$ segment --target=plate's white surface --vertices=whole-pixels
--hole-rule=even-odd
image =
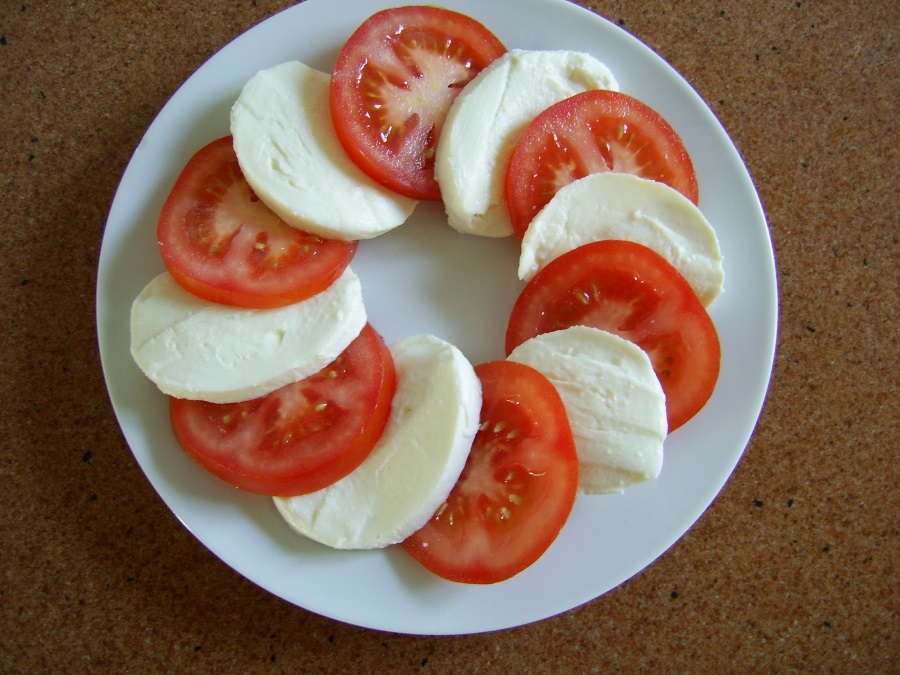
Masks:
[[[202,145],[228,133],[228,110],[243,85],[258,69],[294,59],[328,72],[344,39],[373,11],[400,3],[381,0],[308,0],[259,24],[217,53],[180,88],[151,125],[126,170],[111,208],[100,256],[97,293],[97,322],[103,367],[115,413],[137,461],[160,496],[189,530],[230,567],[279,597],[314,612],[359,626],[418,634],[461,634],[513,627],[555,615],[596,598],[639,572],[672,545],[701,515],[727,480],[748,442],[762,406],[774,358],[777,306],[774,257],[764,214],[746,168],[723,128],[692,88],[657,55],[612,23],[563,0],[449,0],[442,3],[483,21],[509,48],[585,50],[611,67],[623,91],[641,99],[662,113],[681,135],[696,165],[703,211],[717,230],[725,258],[726,292],[710,308],[721,338],[723,359],[720,380],[711,401],[696,418],[667,438],[665,464],[660,479],[614,496],[580,496],[561,536],[539,562],[510,581],[486,587],[451,584],[430,575],[400,551],[336,552],[291,534],[268,498],[239,493],[200,470],[178,447],[169,429],[166,399],[144,378],[129,356],[129,310],[140,289],[163,267],[154,235],[158,211],[185,162]],[[370,320],[389,342],[413,334],[432,332],[460,347],[473,363],[501,357],[507,316],[522,285],[515,278],[517,255],[515,238],[496,240],[454,234],[446,224],[440,205],[420,205],[410,222],[382,238],[362,243],[352,266],[362,278]]]

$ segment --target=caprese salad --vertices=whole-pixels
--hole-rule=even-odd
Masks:
[[[717,332],[706,310],[723,288],[722,258],[715,231],[702,214],[692,162],[676,132],[655,111],[621,91],[610,69],[587,53],[509,49],[474,18],[433,6],[402,6],[375,13],[347,38],[330,75],[296,61],[265,68],[248,81],[231,109],[230,135],[199,149],[180,174],[160,213],[156,231],[166,270],[147,285],[131,306],[131,352],[140,369],[170,398],[171,421],[178,443],[206,470],[237,488],[271,497],[290,529],[330,547],[364,549],[400,545],[424,567],[451,581],[485,584],[507,580],[535,562],[560,534],[578,494],[616,493],[661,474],[665,437],[700,411],[716,385],[720,356]],[[509,238],[520,250],[519,277],[528,282],[511,311],[506,336],[507,359],[472,365],[458,348],[435,335],[412,335],[388,346],[369,319],[352,259],[364,242],[403,225],[419,200],[443,201],[449,226],[465,234]]]

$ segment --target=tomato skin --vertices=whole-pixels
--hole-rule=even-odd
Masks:
[[[530,337],[575,325],[587,325],[614,333],[635,343],[647,352],[665,393],[669,433],[683,425],[704,406],[712,394],[719,374],[721,350],[715,325],[687,281],[664,258],[648,247],[628,241],[606,240],[583,245],[555,259],[538,272],[525,287],[514,305],[507,328],[506,354]]]
[[[161,254],[168,270],[179,285],[195,295],[213,302],[246,308],[260,309],[280,307],[302,301],[324,290],[340,276],[355,255],[359,243],[324,239],[291,227],[279,218],[258,199],[242,175],[230,135],[207,144],[188,161],[161,210],[157,231]]]
[[[510,157],[505,180],[506,200],[514,230],[521,239],[531,221],[561,187],[592,173],[611,171],[629,173],[664,183],[679,191],[696,205],[699,200],[698,185],[692,161],[680,137],[664,118],[646,104],[624,93],[606,90],[590,90],[573,96],[550,107],[535,118],[522,133]]]
[[[333,70],[331,86],[331,112],[337,134],[348,155],[373,180],[398,193],[416,200],[440,200],[440,189],[434,177],[434,153],[449,106],[463,86],[492,61],[506,52],[505,46],[483,24],[468,16],[440,7],[411,5],[387,9],[373,14],[349,38],[340,52]]]
[[[370,325],[366,325],[358,338],[333,362],[314,375],[263,397],[235,404],[221,404],[174,398],[170,398],[170,414],[175,436],[188,455],[217,477],[246,491],[272,496],[291,496],[310,493],[328,486],[348,474],[362,463],[375,446],[387,423],[396,386],[396,375],[392,357],[382,338]]]
[[[445,503],[425,526],[401,544],[410,555],[430,571],[450,581],[474,584],[492,584],[508,579],[530,566],[547,550],[564,526],[575,500],[578,480],[578,462],[573,438],[562,402],[555,388],[544,375],[527,365],[509,361],[492,361],[475,367],[483,389],[481,426],[462,474]]]

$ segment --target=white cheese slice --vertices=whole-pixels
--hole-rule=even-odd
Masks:
[[[259,72],[247,82],[231,111],[231,131],[238,160],[246,179],[261,200],[287,223],[299,229],[325,237],[346,240],[368,239],[393,229],[404,222],[415,207],[416,201],[399,195],[373,181],[350,160],[340,143],[332,123],[329,98],[330,76],[294,60]]]
[[[579,460],[579,489],[588,494],[619,492],[632,485],[657,478],[663,463],[663,443],[668,432],[664,393],[645,352],[631,342],[605,331],[585,326],[574,327],[540,335],[524,342],[509,355],[508,359],[529,365],[543,373],[557,388],[569,418]]]
[[[221,403],[242,401],[265,395],[283,386],[314,374],[334,360],[360,333],[367,320],[359,278],[348,268],[332,285],[320,293],[299,303],[276,309],[243,309],[205,301],[182,289],[166,271],[147,284],[133,303],[131,314],[131,353],[138,366],[164,393],[177,397]]]
[[[388,424],[382,437],[368,458],[352,473],[327,488],[307,495],[274,499],[278,510],[294,531],[328,546],[344,549],[364,549],[379,548],[401,542],[423,526],[447,498],[463,469],[478,428],[481,404],[481,386],[472,366],[456,347],[433,336],[412,336],[390,346],[397,373],[397,387]]]
[[[511,50],[490,64],[465,86],[450,108],[436,150],[435,176],[440,186],[450,226],[461,232],[492,237],[509,236],[513,231],[505,200],[505,173],[513,147],[526,126],[547,107],[583,91],[594,89],[617,89],[618,85],[608,68],[589,54],[570,51]]]
[[[518,275],[520,279],[529,280],[542,268],[555,258],[584,244],[601,240],[627,240],[647,246],[658,253],[677,269],[693,288],[704,306],[708,306],[723,290],[724,280],[723,259],[715,230],[697,206],[676,190],[662,183],[624,173],[604,172],[586,176],[561,188],[531,222],[522,240]]]

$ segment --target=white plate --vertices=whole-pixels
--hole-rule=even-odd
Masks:
[[[329,72],[341,44],[368,15],[394,3],[381,0],[308,0],[259,24],[214,55],[178,90],[151,125],[127,167],[110,211],[99,262],[97,300],[99,345],[108,388],[119,423],[138,463],[165,503],[203,544],[239,573],[274,594],[305,609],[348,623],[389,631],[420,634],[475,633],[517,626],[558,614],[596,598],[638,573],[681,537],[710,504],[737,464],[757,422],[773,366],[777,311],[774,256],[763,211],[745,166],[717,119],[691,87],[657,55],[621,29],[587,10],[559,0],[450,0],[444,4],[481,20],[510,48],[585,50],[610,66],[623,90],[659,110],[681,135],[696,164],[702,209],[717,229],[725,258],[726,291],[710,309],[721,338],[723,359],[720,379],[713,397],[697,417],[667,439],[665,465],[660,479],[614,496],[580,496],[560,537],[540,561],[510,581],[487,587],[459,585],[442,581],[422,569],[401,551],[341,552],[330,550],[291,534],[268,498],[239,493],[200,470],[178,447],[169,428],[166,399],[144,378],[129,356],[129,315],[131,300],[163,267],[154,235],[158,211],[182,166],[200,146],[228,133],[228,111],[243,85],[257,70],[294,59]],[[361,245],[353,266],[362,279],[370,320],[388,341],[430,331],[459,346],[473,363],[503,356],[502,338],[508,313],[521,285],[515,278],[517,255],[514,239],[493,240],[452,233],[439,206],[428,205],[418,208],[412,222],[383,237]]]

